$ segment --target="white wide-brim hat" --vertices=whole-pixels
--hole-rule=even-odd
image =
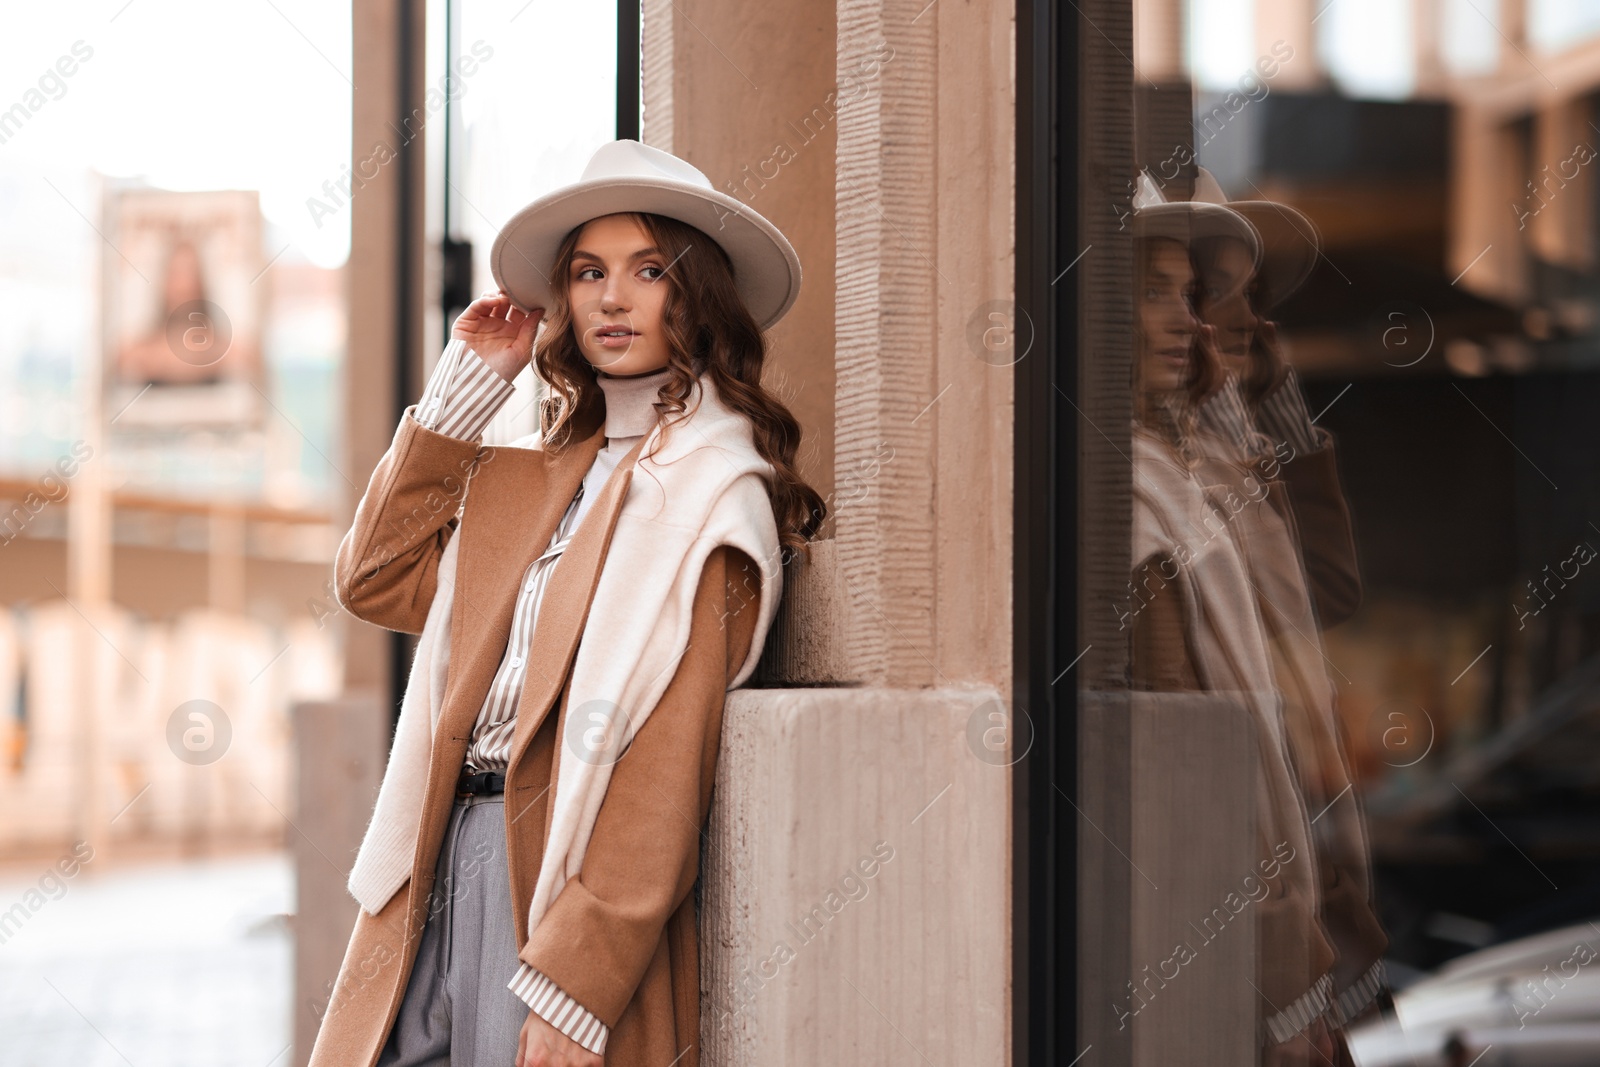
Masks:
[[[1275,306],[1299,289],[1309,278],[1321,253],[1322,239],[1316,226],[1308,216],[1287,204],[1268,200],[1230,201],[1212,174],[1203,167],[1198,169],[1192,200],[1226,207],[1247,219],[1255,229],[1261,241],[1261,255],[1257,273],[1263,305],[1268,308]]]
[[[490,268],[497,284],[522,311],[547,307],[553,298],[550,276],[560,244],[570,232],[597,217],[625,211],[664,215],[698,228],[722,247],[732,262],[736,288],[755,321],[765,330],[777,322],[793,305],[801,285],[801,264],[793,247],[777,227],[740,200],[715,190],[703,172],[671,154],[626,138],[604,144],[593,154],[580,180],[538,198],[517,212],[501,229],[490,251]]]
[[[1260,264],[1262,244],[1259,234],[1252,222],[1228,206],[1201,201],[1167,201],[1148,172],[1140,172],[1132,201],[1134,238],[1166,238],[1178,241],[1188,247],[1194,241],[1207,238],[1227,237],[1242,241],[1256,265]]]

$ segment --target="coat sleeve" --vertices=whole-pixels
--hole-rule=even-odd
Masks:
[[[356,510],[353,524],[341,541],[335,560],[335,591],[341,605],[359,619],[392,630],[416,634],[422,631],[436,588],[439,560],[455,529],[457,513],[479,461],[480,443],[441,434],[418,423],[414,404],[403,414],[391,445],[375,468]]]
[[[1129,652],[1131,680],[1134,689],[1150,691],[1198,691],[1202,689],[1187,636],[1186,615],[1181,586],[1175,581],[1167,582],[1159,578],[1167,559],[1152,554],[1133,570],[1130,587],[1145,603],[1133,616]],[[1152,585],[1149,577],[1153,571],[1157,577]]]
[[[1339,481],[1334,445],[1327,439],[1321,449],[1298,455],[1281,468],[1300,541],[1304,565],[1320,626],[1327,628],[1349,619],[1361,605],[1362,588],[1351,514]]]
[[[614,768],[579,874],[567,881],[518,956],[604,1023],[613,1028],[633,996],[673,914],[691,890],[698,875],[701,830],[708,815],[727,689],[751,646],[758,612],[760,580],[754,561],[737,549],[722,545],[708,556],[695,596],[688,647],[667,689]]]

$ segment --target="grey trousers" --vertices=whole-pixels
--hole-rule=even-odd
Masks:
[[[506,986],[518,968],[505,848],[505,822],[502,795],[457,798],[436,866],[436,878],[418,954],[395,1024],[376,1064],[384,1067],[514,1067],[520,1031],[531,1009]]]

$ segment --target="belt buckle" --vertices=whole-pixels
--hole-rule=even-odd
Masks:
[[[458,780],[458,787],[456,795],[459,798],[480,795],[491,795],[490,787],[498,773],[491,771],[481,771],[468,775],[462,775]]]

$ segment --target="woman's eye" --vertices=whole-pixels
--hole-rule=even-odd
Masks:
[[[600,275],[600,268],[590,267],[581,269],[576,275],[576,279],[582,281],[598,280]]]
[[[665,271],[657,266],[651,265],[641,268],[640,273],[645,276],[648,280],[653,281],[658,279],[664,275]]]

